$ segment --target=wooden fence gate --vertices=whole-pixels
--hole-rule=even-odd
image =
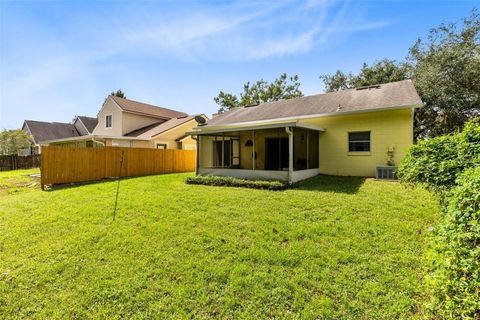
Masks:
[[[140,148],[106,147],[98,148],[76,148],[56,146],[47,146],[42,148],[41,159],[41,179],[42,189],[47,185],[98,180],[115,177],[119,176],[120,163],[123,156],[121,176],[124,177],[169,173],[190,172],[195,170],[195,150],[189,150],[158,149]]]

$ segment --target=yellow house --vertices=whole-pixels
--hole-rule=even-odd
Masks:
[[[411,81],[402,81],[266,103],[253,106],[239,107],[200,123],[190,134],[197,140],[197,174],[228,176],[249,179],[270,179],[295,182],[320,174],[375,177],[377,167],[397,164],[404,158],[407,148],[413,144],[413,123],[414,109],[421,107],[422,103]]]
[[[182,112],[114,96],[108,96],[97,115],[97,124],[91,133],[72,137],[44,141],[44,144],[84,147],[90,147],[111,146],[168,149],[195,149],[196,143],[186,132],[192,130],[196,125],[195,117]],[[203,118],[207,119],[206,115],[199,115]]]

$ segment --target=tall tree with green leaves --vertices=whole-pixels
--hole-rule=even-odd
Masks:
[[[126,96],[124,92],[123,93],[121,89],[119,89],[115,92],[111,92],[111,94],[109,95],[114,96],[126,99]]]
[[[0,155],[17,155],[20,150],[24,149],[28,149],[32,144],[30,135],[26,131],[22,130],[8,130],[4,129],[0,134]]]
[[[420,39],[411,47],[408,59],[413,67],[413,81],[426,107],[418,110],[416,117],[417,125],[417,133],[426,136],[435,136],[460,130],[467,121],[476,115],[480,114],[480,15],[478,10],[473,10],[471,15],[460,23],[442,24],[437,28],[431,30],[426,41]]]
[[[362,86],[371,85],[407,79],[412,79],[417,90],[422,100],[425,104],[423,108],[418,109],[415,116],[415,136],[420,137],[426,137],[435,136],[460,130],[466,121],[480,114],[480,15],[478,10],[473,10],[470,16],[459,23],[442,24],[438,27],[431,30],[426,40],[419,39],[410,49],[405,61],[398,62],[386,59],[381,60],[369,65],[365,63],[358,74],[346,73],[339,70],[334,74],[320,75],[327,91],[334,91]]]
[[[385,83],[410,79],[412,75],[412,69],[411,65],[405,62],[399,62],[385,58],[375,62],[371,65],[364,63],[359,73],[355,75],[350,72],[348,74],[338,69],[335,74],[331,75],[327,74],[321,75],[320,78],[324,83],[327,92],[372,85],[376,84]]]
[[[244,89],[243,93],[240,93],[240,98],[236,95],[220,91],[219,95],[214,98],[214,100],[220,107],[218,112],[222,113],[236,107],[243,106],[253,105],[261,103],[281,100],[294,98],[303,96],[303,92],[299,89],[300,85],[299,78],[297,75],[288,77],[286,73],[282,73],[277,79],[270,83],[263,79],[259,80],[252,84],[248,82],[244,85]]]

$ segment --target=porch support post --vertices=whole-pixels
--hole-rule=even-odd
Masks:
[[[291,183],[293,182],[293,150],[294,152],[293,145],[293,130],[291,127],[287,127],[285,128],[287,135],[288,133],[289,153],[289,158],[288,177],[288,182]]]
[[[200,154],[199,156],[200,150],[200,144],[199,139],[200,141],[200,135],[197,135],[195,141],[196,139],[196,156],[195,171],[195,175],[198,175],[199,167],[199,160]]]
[[[222,134],[222,168],[224,168],[224,162],[225,158],[224,160],[225,150],[225,146],[224,141],[225,143],[224,137],[225,139],[224,134]]]

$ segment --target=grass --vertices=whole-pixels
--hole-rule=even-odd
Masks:
[[[121,181],[117,220],[112,219],[116,183],[112,181],[100,183],[56,188],[50,191],[18,186],[30,179],[24,176],[30,171],[0,173],[0,185],[8,191],[0,193],[0,318],[32,318],[36,319],[77,318],[141,319],[148,318],[172,319],[191,318],[254,319],[274,318],[279,319],[399,319],[422,318],[428,294],[423,283],[424,271],[422,263],[426,230],[438,217],[437,201],[423,189],[407,189],[396,183],[357,178],[316,177],[284,192],[184,184],[187,173],[127,179]]]

